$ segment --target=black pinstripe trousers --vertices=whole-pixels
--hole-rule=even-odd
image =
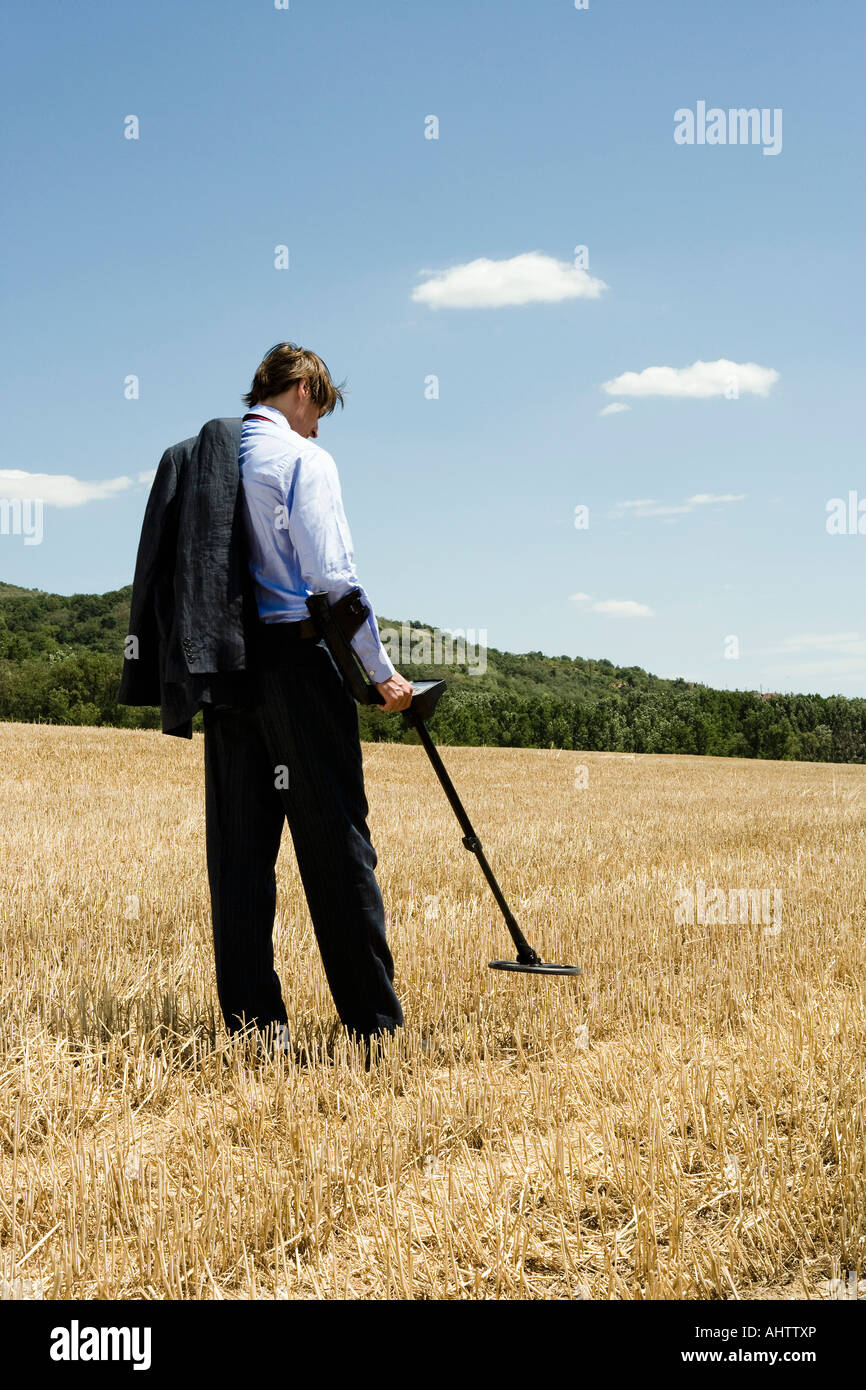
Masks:
[[[206,838],[218,998],[226,1026],[232,1034],[252,1025],[263,1030],[288,1020],[274,961],[272,933],[276,903],[275,866],[285,819],[288,823],[320,953],[339,1018],[350,1034],[370,1038],[403,1025],[403,1012],[393,987],[394,965],[387,943],[382,898],[374,873],[377,857],[369,834],[356,706],[323,643],[290,638],[281,624],[260,625],[249,670],[249,704],[238,708],[204,705]]]

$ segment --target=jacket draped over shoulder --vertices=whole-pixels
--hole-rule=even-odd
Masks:
[[[212,419],[196,436],[169,447],[162,456],[148,498],[136,560],[119,702],[130,705],[160,705],[163,733],[192,737],[191,717],[204,703],[238,705],[246,701],[247,635],[258,618],[248,560],[238,463],[241,423],[240,417]]]

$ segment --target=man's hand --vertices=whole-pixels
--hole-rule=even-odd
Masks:
[[[381,708],[386,712],[398,712],[408,708],[412,698],[413,686],[399,672],[395,672],[393,676],[381,683],[376,683],[376,688],[384,698],[385,703]]]

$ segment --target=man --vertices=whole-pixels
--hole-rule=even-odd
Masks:
[[[319,419],[343,400],[322,359],[305,349],[281,342],[263,358],[244,401],[250,408],[237,434],[234,421],[211,421],[198,436],[164,455],[148,504],[136,568],[122,701],[141,704],[159,688],[164,732],[190,734],[192,710],[204,708],[206,833],[218,996],[228,1031],[256,1028],[281,1050],[290,1050],[287,1014],[273,960],[272,933],[276,899],[275,867],[284,820],[288,820],[312,922],[339,1017],[351,1036],[363,1041],[368,1064],[374,1039],[403,1025],[369,832],[356,707],[324,644],[317,640],[304,601],[309,593],[327,590],[331,604],[359,584],[334,459],[316,443]],[[413,688],[393,667],[380,642],[372,605],[361,588],[370,616],[350,640],[391,713],[408,708]],[[234,489],[227,460],[237,443]]]

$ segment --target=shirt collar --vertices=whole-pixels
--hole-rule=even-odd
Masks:
[[[280,411],[275,408],[265,405],[257,404],[250,407],[246,413],[257,414],[265,416],[283,429],[290,430],[291,428],[287,419]]]

